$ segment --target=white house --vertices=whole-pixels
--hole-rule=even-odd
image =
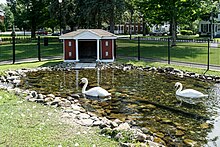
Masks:
[[[202,36],[210,36],[211,32],[211,22],[209,21],[202,21],[204,20],[200,21],[199,26],[199,35]],[[212,25],[213,29],[213,33],[214,37],[220,37],[220,15],[219,13],[217,18],[214,18],[214,23]]]

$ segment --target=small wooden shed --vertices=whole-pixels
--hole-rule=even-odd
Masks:
[[[79,29],[76,31],[70,32],[61,36],[58,38],[63,40],[64,60],[64,62],[76,62],[80,61],[85,62],[96,62],[94,61],[103,62],[113,62],[115,57],[114,58],[115,41],[117,38],[117,36],[111,33],[104,30],[98,29]]]

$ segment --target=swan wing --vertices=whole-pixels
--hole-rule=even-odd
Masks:
[[[94,87],[90,89],[85,92],[86,95],[94,96],[95,97],[99,97],[97,96],[101,97],[104,97],[112,95],[107,91],[104,89],[100,87]]]
[[[176,95],[183,97],[196,98],[207,97],[207,95],[205,95],[202,93],[193,89],[186,89],[182,91],[176,93]]]

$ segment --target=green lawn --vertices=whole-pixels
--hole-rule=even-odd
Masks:
[[[94,146],[99,147],[104,147],[109,146],[114,147],[118,146],[118,143],[99,134],[99,129],[95,128],[82,127],[82,126],[74,124],[61,121],[61,113],[62,111],[58,108],[54,108],[47,106],[42,105],[38,103],[30,102],[25,101],[23,97],[19,97],[14,95],[13,93],[9,93],[0,89],[0,146],[26,146],[30,147],[43,146],[51,146],[56,147],[60,145],[64,147],[69,146],[73,146],[77,145],[80,147],[89,147]],[[1,73],[6,70],[11,69],[13,70],[21,68],[33,68],[53,65],[62,62],[61,60],[52,60],[50,61],[38,62],[17,64],[11,65],[1,65],[0,68]]]
[[[16,60],[20,59],[33,58],[38,58],[38,47],[36,41],[32,42],[34,43],[20,43],[16,44],[15,49],[15,58]],[[41,50],[41,57],[59,56],[62,56],[63,52],[62,43],[58,42],[50,42],[49,41],[48,46],[44,46],[44,45],[41,40],[40,52]],[[6,44],[4,45],[0,45],[0,61],[8,60],[12,60],[13,59],[12,48],[12,44]]]
[[[28,102],[21,98],[7,92],[0,90],[0,146],[26,146],[30,147],[43,146],[56,146],[56,147],[60,145],[64,147],[67,146],[75,146],[76,143],[81,147],[102,146],[102,147],[111,146],[118,146],[116,142],[105,137],[101,136],[96,128],[88,128],[75,124],[71,124],[61,121],[61,110],[58,108],[53,108],[36,103],[32,102]]]
[[[177,46],[175,46],[170,49],[171,61],[191,62],[194,63],[207,64],[208,54],[208,50],[207,43],[178,42],[177,41]],[[142,58],[150,58],[167,60],[168,58],[168,43],[166,42],[152,41],[141,41],[140,44],[140,54]],[[117,48],[116,53],[118,54],[116,55],[137,57],[138,55],[138,44],[136,40],[117,40]],[[215,65],[220,65],[220,47],[216,48],[210,48],[210,64]]]

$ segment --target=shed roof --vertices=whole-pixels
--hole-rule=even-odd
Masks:
[[[90,36],[91,38],[89,39],[93,39],[92,37],[93,35],[97,37],[94,38],[105,39],[107,38],[112,39],[116,39],[117,37],[117,36],[107,31],[100,29],[79,29],[76,31],[70,32],[63,35],[58,38],[63,39],[78,39],[79,35],[80,37],[80,39],[83,39],[83,36],[80,36],[82,34],[91,34]],[[88,39],[88,35],[84,35],[87,36],[84,38]]]

